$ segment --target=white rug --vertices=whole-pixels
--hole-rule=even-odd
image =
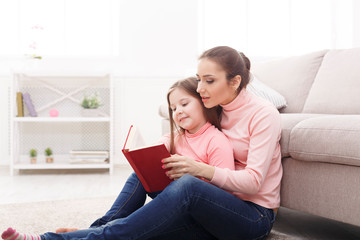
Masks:
[[[86,228],[98,218],[104,215],[104,214],[110,207],[115,199],[115,195],[111,197],[91,198],[81,199],[48,201],[24,203],[4,204],[0,204],[0,230],[1,232],[7,229],[8,227],[12,227],[20,232],[39,234],[46,232],[53,232],[60,227],[67,227]],[[269,236],[268,240],[299,239],[297,238],[291,237],[274,230]]]
[[[111,197],[93,198],[82,199],[64,200],[38,202],[7,204],[0,205],[0,222],[1,232],[7,229],[7,227],[12,227],[21,232],[24,232],[40,234],[45,232],[54,231],[60,227],[68,227],[85,228],[89,227],[92,222],[103,215],[108,210],[115,199],[115,196]]]

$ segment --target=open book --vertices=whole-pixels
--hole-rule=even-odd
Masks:
[[[122,151],[124,155],[132,167],[147,192],[154,192],[163,190],[172,180],[167,177],[165,173],[167,170],[163,169],[161,160],[171,156],[164,144],[161,143],[147,146],[145,146],[144,141],[140,133],[135,126],[131,125]]]

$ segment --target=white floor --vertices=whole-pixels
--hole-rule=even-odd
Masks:
[[[108,171],[95,171],[95,170],[80,172],[78,169],[76,172],[72,171],[51,172],[37,171],[23,171],[10,177],[10,171],[8,167],[4,166],[0,166],[0,204],[54,200],[73,199],[94,197],[117,196],[124,184],[127,178],[132,171],[131,167],[127,165],[115,166],[113,175],[109,175]]]

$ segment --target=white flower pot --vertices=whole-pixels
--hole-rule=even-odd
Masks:
[[[97,109],[82,109],[82,116],[85,117],[98,117],[99,115],[99,113]]]

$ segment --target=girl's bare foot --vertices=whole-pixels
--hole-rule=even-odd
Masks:
[[[76,228],[58,228],[57,230],[56,228],[56,233],[65,233],[80,230]]]

